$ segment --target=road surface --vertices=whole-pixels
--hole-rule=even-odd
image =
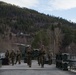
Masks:
[[[44,68],[40,68],[42,67],[38,66],[37,61],[34,61],[33,59],[32,63],[32,67],[30,69],[26,63],[21,63],[21,65],[17,64],[13,66],[12,65],[6,66],[2,66],[0,69],[0,75],[76,75],[76,73],[71,72],[69,71],[65,71],[57,69],[54,64],[52,65],[48,65],[46,64],[45,63]]]

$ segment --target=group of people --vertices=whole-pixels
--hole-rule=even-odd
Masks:
[[[44,61],[45,63],[44,59],[45,60],[44,54],[45,56],[45,50],[44,45],[42,45],[39,50],[38,57],[37,58],[39,67],[40,65],[42,69],[44,66]],[[31,47],[28,47],[27,50],[26,55],[27,53],[27,63],[29,67],[31,67],[32,59],[32,52]]]
[[[38,65],[41,66],[42,69],[44,67],[45,59],[45,54],[46,54],[45,50],[44,45],[41,45],[40,50],[39,48],[38,58],[37,56]],[[27,63],[29,67],[31,67],[32,59],[32,52],[31,47],[28,47],[27,50],[26,55],[27,53]]]
[[[21,58],[22,52],[21,54],[20,50],[17,50],[17,52],[14,52],[14,50],[11,51],[11,53],[9,53],[8,49],[5,54],[5,55],[8,60],[8,63],[9,65],[11,60],[12,65],[16,64],[18,62],[20,65],[21,63]],[[44,45],[41,45],[40,49],[39,50],[39,54],[37,58],[38,62],[38,65],[41,66],[42,69],[44,67],[45,57],[45,52],[46,54],[45,50]],[[32,50],[30,45],[29,47],[27,47],[26,55],[27,59],[27,64],[30,68],[32,64]],[[49,56],[49,58],[50,58],[50,57]],[[10,60],[9,61],[9,59],[10,59]]]
[[[10,52],[7,50],[5,54],[5,58],[7,59],[7,64],[12,64],[13,65],[17,63],[17,61],[20,65],[21,63],[21,54],[20,50],[16,50],[18,51],[16,52],[13,50]]]

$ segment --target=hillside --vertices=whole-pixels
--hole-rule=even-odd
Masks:
[[[73,39],[69,39],[69,41],[68,44],[65,40],[62,44],[61,42],[61,46],[62,48],[67,46],[70,45],[70,44],[73,40],[75,44],[76,40],[75,41],[76,35],[75,37],[76,30],[76,23],[73,23],[66,20],[62,18],[49,15],[46,15],[42,13],[40,13],[34,10],[26,8],[21,8],[17,6],[13,5],[3,2],[0,1],[0,35],[1,33],[0,38],[0,40],[5,39],[7,40],[7,38],[9,42],[10,41],[9,44],[10,44],[10,42],[12,43],[10,39],[9,41],[9,37],[13,37],[13,41],[12,39],[13,42],[14,38],[14,36],[11,35],[14,34],[12,35],[16,34],[15,35],[20,33],[27,34],[32,34],[36,35],[39,31],[44,30],[44,29],[47,30],[47,33],[51,32],[51,35],[49,36],[53,36],[52,35],[57,27],[61,29],[62,33],[58,34],[60,35],[60,34],[64,35],[63,38],[64,36],[63,40],[62,40],[63,42],[64,38],[67,38],[68,40],[68,37],[69,36],[70,37],[71,37],[72,34],[74,37]],[[20,38],[21,37],[15,37],[16,39],[15,39],[16,41],[14,42],[20,42],[16,40]],[[56,37],[58,38],[59,36],[55,36],[56,39]],[[68,36],[66,36],[68,34],[70,34],[70,36],[68,35]],[[34,37],[34,35],[32,39],[36,38]],[[19,39],[21,40],[23,38]],[[54,30],[51,29],[53,28]],[[73,33],[70,32],[72,31]]]
[[[51,25],[55,23],[61,22],[63,25],[67,25],[71,26],[69,25],[73,26],[76,24],[72,23],[71,23],[66,20],[65,20],[61,18],[47,15],[37,12],[37,11],[26,8],[21,8],[14,5],[12,5],[2,2],[0,2],[0,25],[4,24],[6,26],[7,25],[13,28],[12,29],[12,30],[16,30],[24,32],[28,31],[29,32],[33,31],[31,32],[39,30],[41,28],[47,28]]]

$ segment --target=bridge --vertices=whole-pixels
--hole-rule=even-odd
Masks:
[[[11,64],[9,65],[4,66],[0,67],[0,75],[76,75],[76,71],[64,71],[57,68],[56,69],[56,65],[54,64],[50,65],[46,64],[45,63],[44,68],[41,68],[38,64],[36,60],[32,60],[32,66],[30,69],[27,64],[28,63],[23,63],[23,60],[22,62],[19,66],[19,64],[17,64],[13,66]]]

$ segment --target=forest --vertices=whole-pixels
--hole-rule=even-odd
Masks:
[[[62,18],[63,17],[58,17],[47,14],[47,15],[43,13],[40,13],[34,10],[26,8],[22,8],[15,5],[13,5],[0,1],[0,48],[1,46],[1,41],[2,43],[5,39],[7,35],[9,38],[13,37],[12,33],[13,34],[16,34],[21,33],[26,34],[30,34],[32,37],[30,44],[31,44],[33,48],[38,48],[39,46],[39,44],[44,44],[47,50],[50,50],[50,48],[52,52],[57,52],[55,53],[62,52],[68,52],[76,54],[76,50],[75,52],[76,46],[75,48],[76,44],[76,23],[75,23],[68,21],[67,20]],[[17,38],[19,38],[18,36]],[[10,40],[12,39],[8,39]]]

